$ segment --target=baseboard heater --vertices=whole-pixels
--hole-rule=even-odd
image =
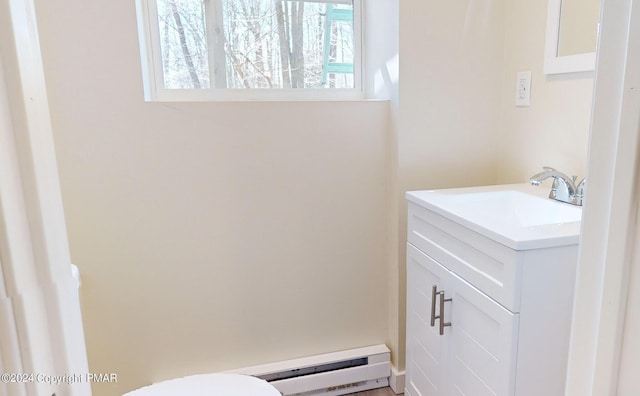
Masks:
[[[390,351],[384,344],[367,347],[290,360],[234,370],[228,372],[250,375],[266,380],[280,391],[284,396],[308,396],[321,395],[326,396],[341,395],[388,386],[390,373]]]

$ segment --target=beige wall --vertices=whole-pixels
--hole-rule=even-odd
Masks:
[[[397,140],[399,128],[399,7],[399,0],[365,0],[364,6],[365,16],[364,48],[365,62],[365,90],[367,97],[384,98],[389,98],[389,130],[386,144],[388,156],[386,173],[388,182],[387,189],[387,206],[385,212],[387,220],[387,244],[386,251],[388,299],[388,332],[386,342],[391,351],[392,362],[397,365],[404,352],[404,346],[400,347],[400,331],[404,331],[404,326],[400,330],[399,322],[400,308],[398,304],[400,271],[397,252],[398,229],[395,225],[398,218],[398,163]]]
[[[387,337],[387,264],[386,259],[389,102],[157,103],[143,103],[134,4],[131,0],[92,2],[70,0],[63,2],[38,1],[38,16],[72,256],[83,276],[82,301],[90,368],[94,372],[118,373],[118,384],[94,385],[94,396],[115,395],[160,379],[233,368],[385,342]]]
[[[544,44],[546,24],[546,2],[536,1],[516,0],[507,2],[507,19],[505,47],[505,65],[502,84],[502,112],[499,183],[525,182],[533,174],[541,170],[541,166],[551,166],[567,174],[583,177],[585,173],[593,87],[593,72],[575,73],[545,76],[543,71]],[[531,107],[515,107],[516,74],[520,71],[532,71]]]

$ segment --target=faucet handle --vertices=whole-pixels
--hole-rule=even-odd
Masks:
[[[585,194],[586,187],[587,183],[587,179],[585,177],[577,186],[576,188],[576,192],[574,198],[574,204],[581,206],[583,205]]]

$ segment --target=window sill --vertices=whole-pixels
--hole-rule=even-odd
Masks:
[[[258,89],[239,90],[224,90],[164,90],[163,91],[145,95],[145,102],[258,102],[340,102],[363,101],[378,101],[382,99],[368,98],[359,90],[351,89],[337,89],[329,91],[327,89],[281,90],[266,89],[262,90]]]

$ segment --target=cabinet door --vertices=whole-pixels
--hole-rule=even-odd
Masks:
[[[476,396],[513,396],[515,389],[515,380],[518,327],[519,316],[510,312],[462,279],[450,272],[450,280],[447,285],[450,290],[445,290],[445,297],[453,299],[445,304],[445,320],[450,321],[452,326],[445,329],[445,335],[450,339],[449,370],[450,395],[457,396],[471,395]]]
[[[441,396],[448,395],[447,376],[448,353],[446,337],[440,336],[436,320],[436,326],[431,327],[432,303],[432,289],[435,285],[439,290],[444,287],[446,280],[450,275],[446,269],[418,250],[412,244],[407,244],[407,308],[406,393],[412,396]],[[436,303],[436,313],[439,308]]]

